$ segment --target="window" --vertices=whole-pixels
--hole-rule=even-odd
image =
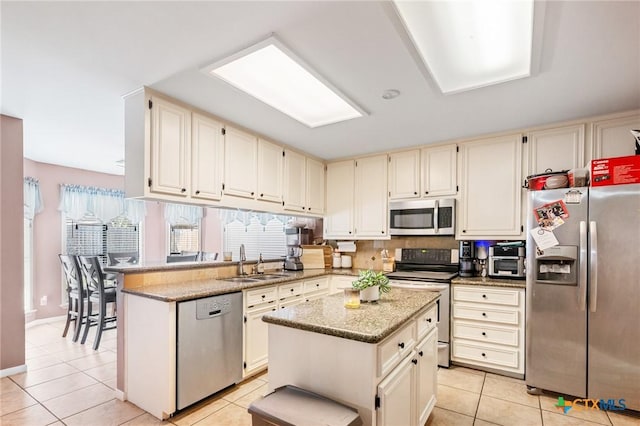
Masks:
[[[200,220],[197,225],[189,224],[169,224],[169,254],[175,254],[187,252],[200,252]]]
[[[286,246],[285,225],[275,217],[271,219],[264,225],[255,216],[250,219],[250,223],[248,226],[238,220],[236,220],[223,226],[224,242],[224,251],[231,251],[233,254],[233,260],[239,260],[239,248],[241,244],[245,245],[247,259],[258,259],[260,254],[267,259],[277,259],[286,255]]]

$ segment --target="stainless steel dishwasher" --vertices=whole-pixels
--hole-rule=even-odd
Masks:
[[[239,382],[242,378],[242,294],[238,292],[177,303],[177,310],[177,409],[182,409],[224,388]]]

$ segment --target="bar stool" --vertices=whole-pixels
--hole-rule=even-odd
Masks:
[[[105,277],[100,264],[98,256],[79,256],[78,260],[87,290],[87,306],[86,323],[81,343],[84,344],[87,338],[90,327],[97,326],[96,336],[94,342],[93,349],[97,350],[100,343],[102,332],[116,327],[116,318],[115,314],[116,310],[116,287],[105,287]],[[112,303],[114,307],[113,315],[107,316],[107,304]],[[93,314],[93,305],[98,304],[98,312]]]
[[[62,265],[66,283],[66,288],[68,303],[67,315],[66,322],[62,337],[66,337],[71,322],[74,322],[74,329],[72,341],[76,343],[79,337],[83,322],[84,310],[84,303],[86,296],[86,292],[83,285],[82,278],[76,257],[74,256],[58,254],[59,258]]]

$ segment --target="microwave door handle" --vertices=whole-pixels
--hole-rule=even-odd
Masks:
[[[580,221],[579,226],[579,268],[578,303],[581,311],[585,311],[586,307],[587,281],[587,223],[584,221]]]
[[[439,201],[437,200],[435,200],[434,211],[434,232],[437,234],[439,231],[438,227],[439,205]]]

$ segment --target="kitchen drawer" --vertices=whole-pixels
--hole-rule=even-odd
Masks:
[[[483,324],[469,323],[461,321],[454,321],[452,330],[453,338],[457,339],[462,338],[482,342],[486,342],[517,347],[519,340],[519,329],[511,327],[502,327]]]
[[[275,303],[277,299],[277,286],[268,286],[246,291],[246,296],[245,300],[247,308],[252,308],[259,304],[266,303]]]
[[[519,369],[519,351],[516,349],[491,347],[473,344],[472,342],[462,342],[454,340],[452,344],[452,357],[461,361],[470,360],[468,361],[479,362],[505,367]]]
[[[417,341],[420,341],[423,337],[427,335],[430,330],[436,326],[438,313],[438,306],[439,305],[435,304],[425,312],[419,315],[416,320],[417,332]]]
[[[308,294],[312,293],[325,291],[328,292],[329,288],[329,283],[328,278],[324,277],[319,279],[305,280],[304,283],[304,294]]]
[[[518,309],[500,309],[491,307],[467,305],[455,303],[453,305],[453,319],[465,319],[486,322],[494,322],[514,325],[518,325],[520,315]]]
[[[301,281],[291,283],[281,284],[278,289],[278,296],[280,301],[286,300],[292,297],[300,297],[303,293],[303,282]]]
[[[518,290],[489,288],[484,287],[480,288],[453,286],[453,300],[456,301],[469,302],[484,303],[511,306],[519,306],[519,294]]]
[[[403,358],[413,350],[416,343],[416,323],[414,321],[409,324],[388,338],[382,343],[378,345],[378,365],[377,369],[378,377],[382,377],[389,373]]]
[[[279,309],[283,309],[287,307],[298,305],[305,302],[305,301],[300,295],[299,297],[295,297],[289,298],[285,301],[281,301],[279,305]]]

